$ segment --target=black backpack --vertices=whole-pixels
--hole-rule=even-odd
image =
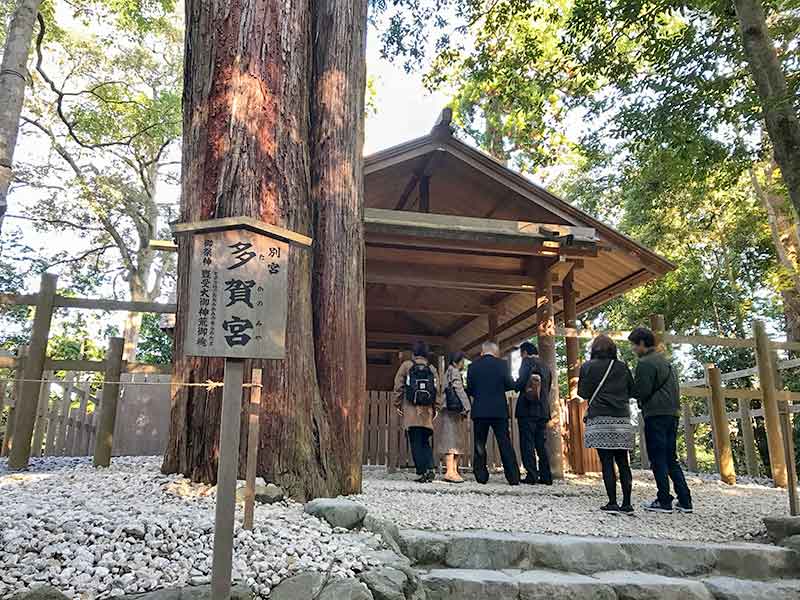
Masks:
[[[434,404],[436,393],[434,376],[428,364],[415,363],[410,369],[406,378],[405,389],[405,393],[407,401],[416,406],[430,406]]]

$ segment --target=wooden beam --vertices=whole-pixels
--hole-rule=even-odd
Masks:
[[[400,285],[408,287],[422,287],[510,293],[530,293],[535,288],[530,276],[504,273],[496,271],[471,269],[446,269],[417,265],[412,266],[389,262],[367,261],[366,280],[368,284]]]
[[[395,295],[371,293],[368,289],[366,300],[366,311],[395,311],[411,313],[471,316],[478,316],[487,314],[493,309],[490,305],[473,302],[468,302],[457,300],[450,300],[444,296],[437,298],[428,298],[423,300],[411,299],[404,301]]]
[[[421,186],[424,179],[429,179],[432,173],[441,161],[446,152],[443,148],[435,148],[425,158],[420,168],[416,170],[405,187],[394,209],[401,212],[407,205],[413,191],[419,186],[420,188],[420,198],[422,191]]]
[[[176,313],[176,304],[172,303],[145,302],[135,301],[125,301],[72,297],[56,296],[55,305],[59,307],[113,311],[123,311],[164,314]]]
[[[447,339],[446,337],[428,334],[415,334],[388,332],[367,332],[366,336],[368,344],[381,343],[401,343],[410,345],[418,341],[423,341],[434,346],[445,346]]]
[[[430,176],[424,175],[419,179],[419,207],[421,212],[426,213],[430,213]]]

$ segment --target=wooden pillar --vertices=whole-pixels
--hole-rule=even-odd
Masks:
[[[785,449],[785,459],[787,467],[787,474],[790,510],[791,517],[800,515],[800,500],[797,487],[798,483],[796,467],[794,439],[790,409],[790,404],[785,400],[781,400],[779,404],[780,418]]]
[[[14,470],[28,468],[31,449],[31,442],[36,416],[40,387],[39,382],[42,378],[55,299],[57,282],[57,275],[44,273],[41,278],[27,358],[25,362],[23,385],[16,412],[13,444],[9,452],[8,467]]]
[[[419,204],[420,212],[426,213],[430,212],[430,176],[424,175],[419,178]]]
[[[497,335],[498,323],[498,315],[496,311],[493,311],[487,314],[488,322],[488,340],[493,342],[498,343]]]
[[[549,272],[545,270],[538,273],[536,279],[538,318],[538,325],[537,329],[539,353],[541,359],[550,368],[552,375],[552,383],[550,393],[550,406],[551,418],[547,425],[546,440],[553,478],[563,479],[564,473],[563,463],[562,414],[558,385],[558,375],[555,346],[555,326],[552,287],[551,277]]]
[[[787,487],[788,482],[787,473],[777,400],[773,365],[770,344],[763,321],[758,320],[754,321],[754,335],[756,343],[756,358],[762,397],[762,401],[772,476],[774,482],[777,487]]]
[[[754,430],[749,398],[743,398],[739,400],[740,416],[740,424],[745,454],[747,472],[749,476],[754,477],[758,476],[759,472],[759,464],[756,451]]]
[[[251,377],[250,400],[249,404],[246,470],[245,477],[246,481],[243,524],[243,529],[253,530],[255,494],[255,487],[260,425],[260,404],[262,388],[262,369],[253,367]]]
[[[16,422],[16,410],[19,403],[22,387],[24,371],[24,364],[27,353],[27,345],[19,345],[15,363],[15,377],[12,389],[13,399],[13,403],[9,403],[9,409],[7,417],[1,452],[2,456],[7,456],[13,443],[14,434],[14,430]]]
[[[579,356],[579,341],[574,332],[568,331],[565,341],[566,348],[568,395],[569,419],[568,426],[569,430],[570,450],[569,462],[572,471],[578,474],[585,474],[584,453],[582,434],[582,420],[579,401],[577,400],[578,392],[578,382],[581,363]],[[574,290],[574,269],[569,271],[562,282],[564,325],[567,330],[575,330],[577,326],[576,300]]]
[[[40,385],[33,439],[31,453],[32,456],[41,456],[47,422],[50,394],[50,379],[53,374],[49,371],[43,373],[42,378],[46,381],[42,381]]]
[[[648,454],[646,442],[644,418],[640,412],[638,425],[639,433],[639,444],[641,468],[646,470],[650,468],[649,454]]]
[[[682,411],[684,426],[684,433],[686,449],[686,461],[688,470],[692,472],[697,472],[697,467],[695,441],[695,427],[691,420],[693,415],[692,414],[690,403],[684,403],[682,407]]]
[[[390,391],[390,398],[389,423],[389,439],[387,463],[387,472],[392,473],[396,472],[405,443],[404,434],[398,413],[394,406],[394,391]],[[396,374],[401,364],[401,355],[397,352],[392,352],[392,371]]]
[[[113,445],[113,439],[120,388],[119,382],[121,377],[124,348],[124,339],[120,337],[111,337],[109,341],[109,345],[105,358],[106,366],[102,397],[99,419],[95,421],[96,428],[93,463],[95,467],[109,467],[111,460]]]
[[[654,335],[656,344],[656,350],[669,354],[669,349],[665,344],[664,338],[666,329],[665,326],[665,319],[663,315],[651,315],[650,319],[651,329]]]
[[[712,433],[714,445],[718,448],[720,479],[728,485],[735,485],[736,477],[730,438],[730,432],[722,386],[721,373],[715,365],[709,365],[707,369],[709,385],[711,389],[712,423]]]

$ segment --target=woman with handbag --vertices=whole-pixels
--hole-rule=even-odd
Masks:
[[[444,380],[445,407],[436,420],[435,442],[437,454],[444,457],[446,468],[444,480],[451,483],[460,483],[464,481],[458,470],[459,455],[466,454],[465,444],[467,419],[470,409],[470,401],[465,391],[462,374],[466,355],[462,352],[455,352],[449,356],[449,363],[445,373]]]
[[[632,483],[632,474],[629,462],[629,451],[634,448],[635,434],[631,419],[630,400],[633,388],[633,379],[628,366],[617,358],[617,347],[611,338],[602,334],[594,340],[591,347],[590,360],[582,365],[579,376],[578,395],[589,402],[585,422],[584,446],[597,449],[602,466],[603,478],[609,502],[600,509],[610,513],[632,514],[634,510],[631,503]],[[615,462],[618,469],[623,495],[622,505],[617,504]]]

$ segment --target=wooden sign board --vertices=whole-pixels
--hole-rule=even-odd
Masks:
[[[192,356],[263,359],[283,359],[285,355],[285,335],[287,316],[287,276],[289,243],[243,228],[218,231],[199,231],[192,234],[192,249],[188,319],[184,340],[184,354]]]

